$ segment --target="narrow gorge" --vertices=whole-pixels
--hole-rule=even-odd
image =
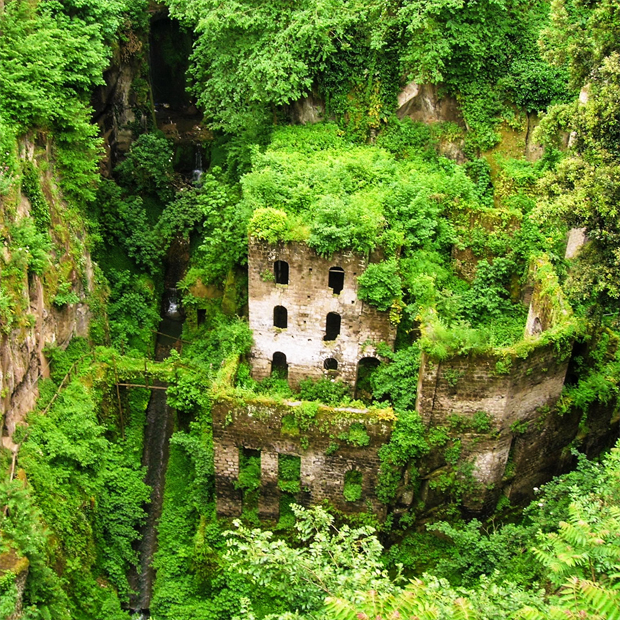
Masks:
[[[619,619],[620,532],[620,313],[619,226],[620,10],[615,0],[397,0],[319,0],[254,2],[249,0],[3,0],[0,15],[0,620],[337,620],[387,618],[510,620]]]

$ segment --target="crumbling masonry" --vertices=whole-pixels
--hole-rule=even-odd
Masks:
[[[361,360],[375,358],[374,343],[383,342],[393,346],[396,330],[390,321],[389,312],[382,312],[357,299],[358,279],[369,263],[361,254],[350,252],[337,252],[329,259],[318,256],[313,250],[303,243],[280,244],[276,246],[250,239],[249,250],[249,321],[254,337],[254,346],[251,353],[252,375],[259,380],[269,376],[273,369],[280,369],[287,375],[291,387],[297,387],[301,379],[327,376],[354,385],[356,381],[358,366]]]

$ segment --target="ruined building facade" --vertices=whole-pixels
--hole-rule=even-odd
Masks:
[[[258,490],[258,516],[263,519],[277,519],[280,513],[281,499],[286,490],[281,476],[283,459],[298,459],[299,466],[294,502],[308,507],[328,501],[335,508],[347,513],[369,510],[381,518],[386,516],[386,505],[381,503],[377,495],[377,487],[380,465],[379,450],[389,439],[394,418],[387,412],[371,412],[367,410],[321,407],[307,428],[301,428],[294,423],[296,411],[302,407],[301,403],[279,403],[266,399],[242,402],[221,398],[213,407],[214,458],[217,512],[219,516],[235,517],[240,515],[244,504],[243,491],[238,482],[244,454],[250,452],[260,458],[260,486]],[[355,482],[359,487],[357,495],[348,498],[345,490],[348,478],[357,476]],[[364,440],[356,441],[351,429],[356,429]]]
[[[251,354],[252,375],[259,381],[278,369],[287,376],[292,387],[297,387],[300,380],[310,377],[316,379],[327,375],[354,386],[359,366],[376,364],[374,344],[381,342],[393,345],[396,329],[390,322],[389,312],[381,312],[358,299],[358,278],[368,266],[368,260],[360,254],[352,252],[337,252],[329,259],[320,257],[304,243],[280,244],[276,246],[251,239],[249,246],[249,323],[254,335],[254,344]]]
[[[238,516],[247,502],[256,501],[260,518],[276,519],[283,504],[291,499],[308,507],[326,501],[346,514],[369,510],[380,518],[386,516],[388,500],[395,515],[411,510],[423,519],[445,502],[450,493],[461,493],[461,506],[471,516],[491,513],[502,495],[515,505],[529,501],[532,490],[568,468],[573,458],[566,446],[581,440],[582,412],[575,407],[560,414],[554,410],[567,376],[575,323],[548,258],[540,255],[530,264],[528,314],[522,340],[508,347],[459,352],[440,357],[424,352],[419,373],[416,409],[428,433],[437,427],[447,432],[445,441],[436,445],[410,469],[405,467],[393,497],[378,488],[381,446],[389,441],[395,419],[392,411],[379,414],[372,409],[342,409],[297,402],[283,402],[263,397],[244,399],[235,394],[219,394],[212,411],[217,509],[219,516]],[[263,379],[275,369],[287,372],[292,387],[307,377],[336,377],[352,386],[361,375],[359,368],[375,357],[374,344],[380,341],[393,345],[395,329],[387,312],[379,312],[357,299],[358,279],[369,263],[357,253],[336,253],[330,260],[320,257],[304,244],[272,245],[252,241],[249,250],[249,289],[250,325],[255,335],[252,362],[254,378]],[[616,435],[619,422],[615,406],[594,408],[586,421],[591,435],[583,448],[594,455]],[[253,495],[243,488],[243,473],[249,458],[261,472]],[[295,481],[287,477],[292,462],[297,464]],[[421,329],[432,339],[434,326],[430,322]],[[306,409],[314,406],[317,412],[308,418]]]

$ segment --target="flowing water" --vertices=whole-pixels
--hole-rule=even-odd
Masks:
[[[195,155],[194,169],[192,173],[192,182],[194,185],[198,185],[204,172],[203,167],[202,155],[201,148],[197,145]]]

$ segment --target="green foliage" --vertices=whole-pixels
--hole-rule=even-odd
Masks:
[[[453,584],[475,587],[481,575],[491,575],[503,573],[506,579],[526,587],[542,577],[540,566],[529,553],[524,553],[532,539],[534,528],[508,524],[498,528],[485,529],[479,521],[473,520],[465,525],[455,526],[442,522],[428,526],[428,531],[436,531],[449,538],[451,544],[450,555],[440,560],[433,568],[433,574],[446,578]]]
[[[171,221],[178,228],[178,222],[190,222],[190,217],[180,217],[181,210],[192,215],[196,227],[200,232],[200,242],[194,254],[193,268],[188,272],[181,285],[186,289],[192,282],[192,278],[199,278],[205,284],[211,283],[222,284],[226,278],[237,266],[246,264],[247,258],[247,228],[251,213],[243,203],[239,204],[238,190],[224,181],[218,168],[211,173],[203,175],[201,187],[193,190],[188,190],[178,195],[176,200],[165,209],[158,225],[161,232],[170,240],[171,236],[166,231],[171,228],[166,222]],[[185,224],[185,231],[189,233],[189,226]]]
[[[115,171],[119,176],[120,183],[138,193],[146,192],[157,196],[164,202],[168,201],[172,196],[171,184],[173,175],[172,163],[173,157],[173,151],[169,140],[160,132],[142,134],[132,145],[126,158],[116,167]]]
[[[474,413],[472,422],[472,426],[475,431],[479,433],[487,433],[491,430],[492,426],[493,419],[491,415],[486,412],[482,411],[478,411]]]
[[[587,355],[575,356],[573,362],[578,380],[576,385],[566,386],[561,402],[564,410],[573,405],[585,412],[594,402],[609,403],[617,396],[618,390],[614,377],[617,376],[620,360],[620,351],[617,346],[618,338],[617,333],[607,328],[593,338],[589,345]]]
[[[510,72],[505,79],[500,79],[498,83],[509,95],[512,102],[528,112],[538,112],[546,109],[549,105],[562,102],[570,98],[567,88],[568,74],[564,67],[554,67],[543,60],[534,58],[530,59],[519,58],[514,61],[510,68]]]
[[[197,408],[205,408],[209,406],[209,402],[204,388],[205,384],[205,377],[197,373],[195,369],[190,370],[179,368],[174,378],[167,391],[167,404],[177,410],[184,413],[194,413]]]
[[[301,461],[300,457],[291,455],[280,454],[278,460],[278,488],[284,493],[289,493],[295,495],[301,491],[300,483]]]
[[[362,475],[360,471],[356,470],[348,470],[345,475],[343,490],[343,496],[347,502],[355,502],[362,498]]]
[[[362,593],[355,601],[332,598],[326,599],[326,617],[330,620],[356,620],[362,618],[370,618],[374,616],[378,618],[397,618],[404,617],[422,620],[437,620],[442,617],[448,617],[454,620],[468,620],[478,617],[475,613],[474,608],[470,602],[463,598],[456,598],[452,601],[444,600],[440,610],[435,597],[430,594],[422,581],[410,582],[404,589],[392,594],[384,594],[372,591]],[[445,616],[441,612],[449,614]]]
[[[210,590],[210,579],[218,565],[217,549],[222,548],[222,535],[217,523],[202,516],[211,512],[213,504],[205,505],[205,501],[212,502],[213,482],[209,474],[212,469],[212,457],[210,461],[210,470],[202,471],[196,469],[192,456],[196,451],[187,441],[187,434],[181,442],[176,432],[171,442],[169,462],[166,474],[163,511],[158,528],[158,548],[154,560],[154,565],[157,571],[153,598],[151,602],[151,613],[159,617],[180,620],[190,620],[198,614],[202,617],[215,619],[223,616],[223,610],[238,609],[231,597],[219,596],[216,591]],[[200,423],[191,429],[192,444],[197,440],[202,447],[198,454],[206,454],[210,441],[210,433],[202,431],[206,425]],[[212,598],[204,596],[205,592],[213,592]]]
[[[97,127],[91,124],[89,100],[92,89],[104,83],[103,72],[107,67],[110,55],[109,43],[121,25],[128,27],[142,19],[146,3],[141,0],[65,3],[50,0],[35,4],[19,1],[8,3],[0,16],[0,29],[3,34],[0,44],[0,89],[3,94],[0,104],[0,114],[5,122],[12,122],[19,133],[35,128],[54,132],[56,139],[54,150],[61,177],[61,185],[66,195],[82,205],[94,197],[93,190],[97,180],[98,161],[101,154]]]
[[[256,209],[254,212],[248,226],[249,235],[272,244],[276,244],[280,241],[287,241],[288,237],[289,225],[287,213],[281,210],[268,207]]]
[[[341,434],[338,438],[356,447],[364,447],[370,444],[370,436],[369,436],[365,426],[359,422],[354,422],[349,427],[346,433]]]
[[[319,409],[319,403],[315,402],[303,402],[294,409],[294,415],[297,425],[301,431],[307,431],[314,422]]]
[[[19,481],[15,480],[11,482],[4,481],[0,486],[0,503],[10,509],[5,514],[0,512],[0,523],[3,534],[2,543],[5,549],[11,545],[20,556],[28,558],[29,564],[29,586],[25,596],[26,610],[30,606],[35,613],[39,610],[46,614],[54,613],[56,618],[69,620],[70,616],[67,609],[69,601],[61,586],[61,581],[49,565],[46,547],[48,543],[49,533],[44,526],[41,511],[37,506],[32,493]],[[3,585],[8,589],[8,593],[3,592],[2,602],[11,595],[11,578],[4,576]]]
[[[268,115],[271,105],[282,105],[298,99],[310,92],[318,73],[326,69],[336,52],[350,47],[354,36],[364,31],[357,30],[371,15],[376,14],[377,8],[360,6],[350,7],[340,2],[335,5],[326,2],[311,0],[294,7],[280,1],[258,6],[247,4],[237,7],[232,4],[218,4],[207,0],[191,4],[181,0],[172,0],[169,4],[172,15],[195,25],[198,37],[192,59],[193,63],[190,73],[195,81],[194,92],[214,127],[223,128],[233,134],[250,119]],[[233,9],[245,14],[242,23],[230,18]],[[246,67],[231,79],[229,67]]]
[[[51,257],[52,243],[48,232],[39,230],[34,221],[29,218],[24,218],[17,224],[8,228],[11,239],[11,267],[15,268],[24,274],[29,273],[41,276],[51,263]],[[8,270],[4,273],[8,275]]]
[[[72,290],[72,284],[68,282],[64,282],[58,285],[58,291],[54,298],[52,302],[55,306],[59,308],[66,305],[78,303],[80,300],[79,296]]]
[[[538,110],[566,96],[565,72],[552,69],[541,57],[535,40],[546,19],[547,5],[542,0],[525,5],[519,0],[470,4],[451,0],[395,2],[388,10],[380,1],[355,2],[308,0],[294,6],[278,1],[257,7],[246,0],[240,4],[229,2],[169,0],[170,14],[193,26],[197,34],[190,73],[194,81],[193,89],[212,126],[233,133],[258,118],[267,120],[276,110],[317,90],[325,99],[328,113],[334,114],[352,136],[363,139],[377,131],[396,107],[399,82],[403,75],[419,83],[441,83],[450,93],[461,94],[464,112],[471,134],[471,147],[485,149],[497,142],[493,126],[510,111],[504,100]]]
[[[8,617],[15,611],[18,601],[19,595],[16,584],[16,575],[11,571],[5,571],[0,578],[0,615],[3,617]]]
[[[235,530],[228,533],[225,572],[242,576],[252,588],[248,595],[250,605],[261,602],[261,596],[267,596],[269,601],[268,612],[296,611],[313,615],[322,608],[325,595],[338,596],[351,596],[358,590],[377,589],[390,593],[393,587],[380,561],[381,546],[374,535],[373,528],[366,526],[352,529],[348,526],[335,527],[334,518],[323,509],[318,507],[307,511],[293,504],[292,509],[296,517],[295,534],[291,545],[283,540],[274,540],[271,532],[266,532],[259,529],[250,530],[235,520]]]
[[[239,450],[239,472],[238,479],[235,483],[235,487],[247,491],[255,491],[259,489],[261,482],[261,460],[260,453],[254,455],[254,451],[248,451],[242,448]]]
[[[382,311],[386,311],[400,295],[402,283],[398,271],[398,265],[395,259],[391,259],[378,263],[371,263],[364,272],[358,279],[359,288],[358,291],[358,297]]]
[[[409,347],[401,349],[396,352],[388,352],[389,363],[380,364],[371,377],[373,397],[378,400],[389,399],[396,411],[401,412],[414,409],[416,400],[419,368],[421,356],[419,344],[415,343]]]
[[[16,150],[16,132],[12,124],[5,122],[0,114],[0,196],[7,195],[15,182],[19,172],[18,160]]]
[[[25,594],[25,606],[35,617],[74,618],[96,618],[102,620],[119,620],[128,616],[120,610],[120,600],[126,601],[129,593],[127,571],[138,562],[134,546],[145,516],[143,506],[150,496],[150,488],[144,484],[140,444],[136,451],[133,443],[141,436],[144,419],[143,412],[132,410],[126,422],[127,437],[115,443],[105,435],[120,435],[113,421],[108,418],[104,427],[98,418],[101,410],[101,392],[86,387],[80,376],[91,363],[83,358],[88,349],[86,341],[73,341],[66,351],[51,350],[47,353],[50,359],[52,380],[60,382],[76,360],[71,381],[61,390],[46,415],[30,414],[27,435],[19,452],[19,464],[25,471],[31,488],[24,489],[22,483],[15,483],[21,490],[22,508],[11,508],[11,518],[18,518],[25,538],[5,523],[2,530],[8,532],[30,562],[30,573]],[[61,579],[51,567],[64,567]]]
[[[22,191],[31,203],[31,215],[39,232],[47,232],[51,224],[51,217],[48,203],[42,191],[38,173],[31,162],[24,162],[22,165]]]
[[[103,180],[97,193],[98,225],[98,231],[106,245],[117,244],[123,247],[128,256],[134,260],[136,264],[152,273],[156,273],[160,266],[166,246],[153,233],[151,210],[151,205],[140,196],[123,195],[122,189],[112,181]]]
[[[366,255],[375,248],[377,238],[383,227],[383,218],[372,198],[367,202],[360,196],[358,200],[327,197],[319,200],[314,209],[311,234],[308,240],[308,245],[314,249],[320,256],[330,256],[335,252],[340,250],[351,249]]]
[[[510,314],[513,309],[513,305],[510,300],[507,288],[508,279],[513,271],[514,266],[509,259],[497,258],[490,264],[484,260],[478,263],[475,279],[471,287],[463,296],[463,315],[474,324],[488,321],[503,315]]]
[[[204,325],[200,327],[196,336],[183,350],[184,357],[191,359],[193,370],[189,373],[188,380],[191,381],[196,367],[201,370],[203,377],[195,379],[200,382],[204,378],[214,378],[227,359],[236,359],[247,354],[252,346],[252,333],[246,321],[237,317],[231,317],[223,314],[219,308],[212,306],[207,314]],[[249,383],[253,380],[249,376],[245,379],[253,388],[256,383]]]
[[[409,410],[400,412],[397,419],[389,442],[383,445],[379,451],[381,463],[377,488],[377,495],[380,500],[387,504],[393,500],[401,480],[401,475],[406,465],[423,455],[427,454],[430,448],[425,435],[425,429],[417,412]],[[415,479],[415,469],[412,472]]]
[[[551,108],[541,122],[540,137],[545,144],[557,145],[560,132],[569,132],[572,136],[567,155],[553,170],[548,171],[541,181],[543,197],[538,206],[536,215],[539,220],[565,221],[569,226],[586,228],[590,242],[575,262],[567,288],[574,303],[582,307],[582,312],[597,313],[597,304],[615,304],[620,294],[618,287],[618,259],[616,251],[619,233],[616,204],[619,190],[620,154],[618,147],[618,123],[620,107],[616,94],[620,83],[620,51],[616,3],[609,0],[594,4],[560,0],[552,5],[551,24],[544,35],[548,55],[558,66],[569,64],[573,86],[584,89],[585,98]]]
[[[157,310],[157,300],[151,281],[145,276],[136,276],[127,270],[123,271],[110,270],[109,274],[111,289],[110,302],[108,306],[108,312],[111,342],[122,350],[133,349],[140,351],[148,347],[152,339],[152,332],[156,329],[159,322],[159,314]]]
[[[408,118],[400,119],[393,116],[388,120],[387,126],[377,138],[376,145],[389,151],[399,158],[413,158],[422,154],[431,159],[434,158],[435,153],[433,148],[434,144],[434,138],[432,128],[424,123],[419,122],[415,122]]]
[[[308,378],[299,382],[300,398],[307,401],[317,401],[328,405],[335,406],[340,404],[350,398],[350,389],[348,385],[340,381],[333,381],[326,378],[322,378],[315,380]]]

